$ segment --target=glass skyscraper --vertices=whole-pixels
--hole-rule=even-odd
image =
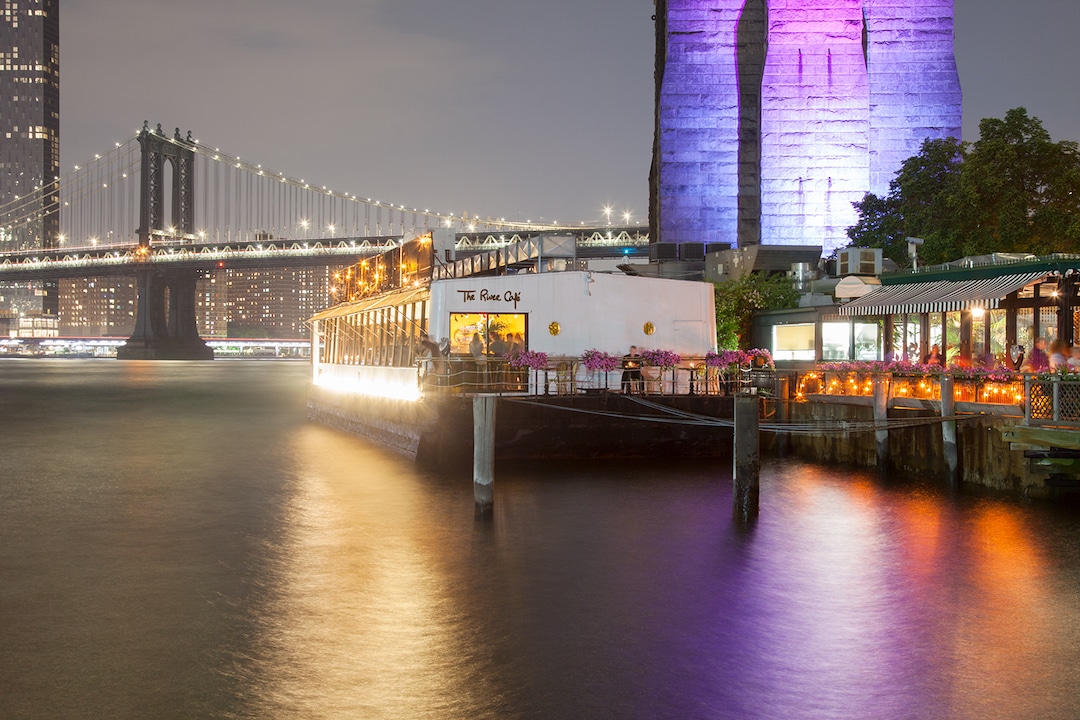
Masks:
[[[58,0],[0,0],[0,249],[8,251],[26,249],[54,247],[58,244],[59,224],[58,199],[55,190],[59,172],[59,33]],[[0,309],[57,314],[57,282],[30,285],[25,283],[0,285]]]

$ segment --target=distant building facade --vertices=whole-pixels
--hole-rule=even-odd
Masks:
[[[59,281],[59,320],[60,334],[67,337],[99,337],[110,336],[125,337],[131,334],[134,327],[137,290],[135,279],[123,277],[96,277],[92,278],[68,279]]]
[[[925,138],[960,137],[962,96],[953,51],[953,0],[727,0],[657,0],[656,117],[653,166],[650,179],[650,220],[653,237],[666,242],[727,242],[734,245],[769,244],[822,246],[826,253],[847,243],[846,229],[857,221],[852,204],[869,192],[883,194],[903,160],[916,154]]]
[[[59,230],[58,198],[55,193],[40,192],[55,185],[59,174],[59,0],[3,0],[0,10],[0,250],[15,250],[57,246]],[[57,282],[8,284],[0,285],[0,307],[26,313],[41,312],[55,316],[58,311]],[[6,214],[27,216],[26,207],[14,213],[15,204],[32,197],[41,211],[32,221],[16,224],[3,221]]]
[[[324,266],[259,270],[220,270],[209,272],[196,283],[196,301],[197,324],[200,335],[205,338],[245,337],[290,339],[308,337],[307,320],[332,303],[335,268]],[[59,334],[70,337],[129,336],[134,329],[137,290],[134,278],[103,277],[60,281]]]
[[[332,302],[331,289],[335,268],[323,266],[257,270],[226,270],[215,273],[213,277],[200,281],[197,291],[200,331],[206,337],[217,336],[222,337],[303,338],[309,335],[306,321]]]

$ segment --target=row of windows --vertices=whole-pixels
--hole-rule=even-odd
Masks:
[[[35,131],[31,131],[24,136],[21,136],[17,133],[13,133],[9,132],[5,133],[6,140],[20,137],[25,137],[26,139],[37,140],[52,140],[52,133],[49,131],[43,132]]]
[[[22,71],[45,72],[48,70],[48,66],[40,63],[28,64],[16,64],[8,60],[0,62],[0,70],[13,71]]]

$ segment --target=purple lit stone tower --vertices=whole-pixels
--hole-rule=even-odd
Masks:
[[[902,161],[917,152],[923,139],[959,136],[961,95],[952,49],[952,0],[657,0],[657,107],[650,205],[653,236],[668,242],[713,242],[820,245],[827,251],[846,243],[845,229],[857,219],[852,204],[870,190],[882,194]]]
[[[903,161],[916,153],[924,139],[960,138],[962,96],[953,50],[953,0],[864,0],[863,5],[868,37],[867,54],[870,97],[870,192],[881,195],[887,193],[890,180]]]

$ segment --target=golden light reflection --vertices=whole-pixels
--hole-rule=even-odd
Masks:
[[[439,561],[452,543],[444,536],[441,506],[432,503],[417,485],[418,473],[408,461],[318,427],[307,426],[295,436],[296,482],[282,522],[292,530],[283,548],[261,632],[255,639],[250,662],[256,716],[265,717],[381,717],[436,718],[461,705],[484,708],[485,677],[494,674],[490,668],[481,673],[468,667],[473,638],[461,635],[463,608]]]
[[[958,618],[952,641],[956,647],[957,673],[977,690],[969,695],[965,716],[997,716],[1014,701],[1012,687],[1023,686],[1026,693],[1037,697],[1044,677],[1035,677],[1026,670],[1048,663],[1045,653],[1055,646],[1054,628],[1047,626],[1040,609],[1053,603],[1044,586],[1045,560],[1031,539],[1036,536],[1033,528],[1027,527],[1020,509],[1009,505],[988,502],[975,509],[967,547],[954,550],[970,554],[967,564],[970,570],[967,596],[959,598]],[[1008,683],[1001,682],[1001,678],[1010,678]]]

